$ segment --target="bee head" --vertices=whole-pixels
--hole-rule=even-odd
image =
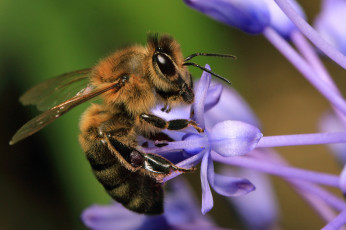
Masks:
[[[190,104],[193,102],[194,96],[192,84],[192,78],[186,66],[184,66],[184,58],[180,49],[180,45],[169,35],[165,35],[159,36],[157,34],[148,36],[148,44],[149,68],[149,77],[157,93],[167,102],[168,98],[171,102],[173,97],[175,102],[183,102]]]

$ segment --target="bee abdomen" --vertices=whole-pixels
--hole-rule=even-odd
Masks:
[[[163,191],[162,186],[151,178],[147,176],[138,176],[135,181],[129,183],[131,187],[136,190],[136,193],[132,196],[130,201],[126,204],[124,204],[125,207],[136,212],[150,214],[159,214],[163,213]]]
[[[111,197],[115,200],[123,204],[127,208],[138,213],[155,214],[159,214],[163,212],[163,191],[160,184],[158,183],[152,178],[146,175],[141,174],[138,172],[132,172],[122,165],[113,153],[109,150],[107,146],[101,142],[97,141],[93,141],[93,145],[86,151],[86,155],[96,177]]]
[[[127,178],[126,174],[127,170],[122,167],[119,162],[117,158],[113,155],[105,145],[101,143],[97,143],[88,150],[86,152],[86,156],[91,166],[96,177],[100,183],[104,186],[107,191],[115,188],[125,182]]]

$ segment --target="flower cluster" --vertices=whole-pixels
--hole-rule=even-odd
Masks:
[[[294,0],[245,0],[241,1],[229,0],[183,0],[186,4],[217,20],[252,34],[263,34],[330,103],[333,114],[324,117],[320,125],[323,132],[304,134],[268,136],[262,134],[258,120],[244,101],[234,90],[211,81],[211,75],[204,72],[195,89],[195,101],[191,108],[187,107],[175,110],[168,114],[158,110],[153,112],[168,120],[177,118],[194,119],[205,132],[199,134],[192,128],[177,132],[166,131],[176,142],[156,142],[157,146],[142,148],[142,151],[160,154],[175,162],[181,167],[191,167],[200,164],[200,175],[202,191],[202,202],[201,211],[204,215],[214,207],[211,188],[217,193],[226,197],[235,207],[249,229],[267,229],[275,225],[278,210],[270,183],[265,174],[276,175],[292,185],[294,189],[321,217],[326,223],[325,229],[339,229],[346,221],[346,202],[321,186],[335,187],[346,195],[346,166],[338,175],[308,170],[291,166],[271,147],[305,145],[328,144],[345,164],[346,128],[346,103],[337,86],[320,60],[318,51],[305,39],[307,38],[323,53],[342,67],[346,69],[346,57],[344,56],[346,44],[346,27],[342,25],[346,14],[346,2],[342,0],[325,0],[322,12],[316,20],[315,29],[306,22],[302,8]],[[151,217],[147,217],[131,213],[117,204],[102,207],[93,205],[82,214],[83,221],[89,227],[95,229],[112,229],[116,226],[125,229],[158,229],[162,228],[183,229],[217,229],[208,217],[197,213],[197,205],[189,201],[189,191],[184,188],[188,186],[176,178],[178,172],[165,178],[165,182],[174,187],[166,198],[164,215]],[[214,162],[221,163],[220,171],[215,173]]]

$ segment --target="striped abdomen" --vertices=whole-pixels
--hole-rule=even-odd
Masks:
[[[111,152],[107,145],[98,140],[93,140],[91,146],[86,151],[86,156],[90,163],[96,177],[112,198],[121,203],[127,208],[138,213],[155,214],[159,214],[163,212],[163,191],[160,184],[156,182],[153,178],[143,175],[138,172],[131,172],[120,163],[115,154]]]

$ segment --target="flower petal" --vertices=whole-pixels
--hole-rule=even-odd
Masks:
[[[84,211],[81,216],[82,222],[88,227],[92,229],[108,230],[117,229],[122,229],[127,230],[138,229],[144,222],[146,218],[144,215],[139,215],[126,209],[121,205],[117,203],[103,206],[99,205],[95,205],[91,206]],[[131,221],[128,220],[131,219]]]
[[[200,174],[202,190],[202,208],[201,210],[203,214],[205,214],[211,210],[213,206],[213,199],[208,180],[208,173],[209,169],[208,169],[210,161],[211,161],[210,150],[204,154],[204,155],[202,160]]]
[[[235,206],[237,211],[243,219],[248,228],[246,229],[273,229],[273,226],[277,223],[279,212],[278,203],[276,199],[275,193],[272,187],[270,180],[266,175],[255,170],[241,168],[238,170],[232,170],[229,168],[223,168],[221,172],[225,175],[229,175],[242,176],[247,178],[253,182],[256,186],[256,190],[246,195],[247,196],[234,197],[227,199]]]
[[[187,229],[191,230],[196,229],[196,230],[211,229],[218,229],[207,215],[202,215],[198,207],[197,202],[194,198],[195,198],[191,191],[189,184],[181,178],[176,178],[173,183],[169,183],[169,188],[173,190],[168,190],[167,195],[165,199],[165,215],[167,220],[171,226],[180,226],[173,229]]]
[[[197,134],[191,133],[189,133],[183,137],[183,142],[187,144],[183,144],[183,147],[186,154],[187,152],[187,155],[193,155],[197,154],[203,150],[205,148],[209,147],[209,143],[207,137],[205,136],[201,136]]]
[[[247,179],[243,178],[239,178],[221,175],[219,174],[214,174],[214,180],[211,184],[214,190],[221,195],[226,196],[238,196],[245,195],[250,192],[254,190],[255,190],[255,186]]]
[[[228,86],[224,86],[222,92],[219,102],[211,109],[205,113],[205,117],[206,127],[213,127],[216,123],[227,120],[237,120],[245,122],[260,128],[260,124],[256,116],[253,112],[250,107],[240,95],[233,89]],[[219,85],[212,81],[210,88],[214,88],[214,85]],[[209,97],[209,91],[207,97]]]
[[[182,224],[192,222],[196,216],[202,216],[200,212],[197,207],[195,198],[191,192],[189,188],[189,184],[179,177],[177,178],[169,184],[169,189],[165,198],[165,214],[169,223],[176,224]]]
[[[254,34],[261,33],[265,27],[269,25],[270,21],[270,17],[268,9],[265,3],[261,0],[212,0],[214,1],[206,0],[184,0],[185,3],[195,9],[219,21],[242,30],[248,33]]]
[[[249,124],[239,121],[225,121],[216,124],[213,128],[209,136],[209,142],[211,143],[212,149],[221,155],[225,157],[243,155],[249,152],[255,148],[258,142],[261,138],[263,136],[259,129]]]
[[[205,128],[204,113],[204,105],[208,90],[211,80],[211,74],[208,73],[204,71],[199,81],[195,91],[195,101],[193,105],[195,120],[199,125],[201,128]],[[204,67],[210,70],[209,64]]]
[[[204,111],[206,112],[215,106],[219,101],[220,100],[223,89],[223,86],[220,84],[213,84],[212,86],[211,84],[208,90],[207,95],[205,102]]]

